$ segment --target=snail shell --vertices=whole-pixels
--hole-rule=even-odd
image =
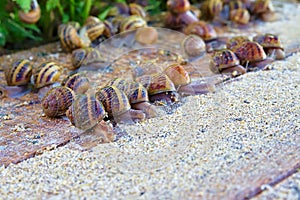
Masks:
[[[169,10],[173,13],[183,13],[189,10],[190,10],[191,5],[190,4],[189,0],[168,0],[167,2],[167,6],[168,10]]]
[[[130,30],[134,30],[140,28],[145,27],[147,26],[147,22],[141,17],[136,15],[132,15],[130,16],[129,16],[122,20],[121,24],[120,25],[120,32],[128,31]]]
[[[125,93],[114,86],[105,86],[105,87],[96,92],[96,97],[103,105],[108,113],[108,116],[112,118],[113,118],[122,114],[130,109],[131,109],[128,99]]]
[[[173,13],[169,12],[166,14],[164,23],[166,27],[177,30],[181,30],[180,31],[185,27],[194,22],[199,21],[197,17],[189,10],[188,11],[174,15]]]
[[[258,35],[253,38],[253,41],[258,42],[263,47],[266,52],[268,56],[272,56],[273,53],[275,57],[275,58],[280,60],[285,58],[285,55],[283,46],[278,36],[276,35],[267,33],[267,34]]]
[[[69,51],[79,48],[86,47],[90,46],[91,41],[90,40],[88,37],[87,32],[85,26],[82,30],[81,28],[79,35],[77,31],[78,29],[73,24],[67,23],[69,24],[61,24],[58,29],[58,34],[61,43],[64,48]]]
[[[200,58],[205,55],[206,51],[206,47],[205,43],[202,38],[198,37],[200,36],[194,35],[193,34],[188,36],[182,41],[181,45],[181,49],[182,47],[184,53],[190,61],[190,59],[196,59]]]
[[[204,20],[209,20],[213,19],[220,14],[223,8],[223,2],[220,0],[206,0],[201,6],[201,11],[203,14]]]
[[[108,113],[108,117],[114,121],[115,122],[123,121],[124,122],[129,122],[142,120],[146,118],[146,116],[143,111],[130,109],[132,108],[131,107],[129,103],[129,101],[125,93],[114,86],[104,86],[106,87],[102,88],[96,92],[96,98],[100,101],[101,101],[105,109]]]
[[[103,22],[105,27],[104,28],[103,35],[107,38],[109,38],[113,36],[115,32],[114,33],[114,29],[112,23],[106,20],[104,21]]]
[[[147,89],[149,96],[149,100],[152,102],[163,102],[167,104],[171,104],[173,102],[177,102],[178,100],[178,95],[174,84],[166,74],[162,73],[156,73],[158,74],[144,75],[136,78],[136,81],[142,84]]]
[[[32,66],[29,61],[30,60],[24,59],[20,59],[22,60],[15,61],[9,69],[5,71],[5,75],[6,81],[8,86],[17,86],[29,84],[32,73]]]
[[[203,21],[197,21],[192,23],[191,23],[184,29],[184,33],[188,35],[193,34],[194,34],[200,37],[205,41],[211,40],[216,38],[217,36],[217,34],[213,26]]]
[[[32,0],[31,3],[31,7],[29,11],[30,12],[19,11],[18,14],[19,17],[22,22],[29,24],[35,24],[40,18],[41,14],[41,10],[39,5],[37,1],[38,0]]]
[[[270,12],[274,11],[274,8],[271,0],[256,0],[253,5],[253,13],[256,14],[260,14],[268,12]]]
[[[53,62],[44,62],[46,63],[42,63],[35,71],[33,75],[33,82],[35,86],[35,88],[40,88],[54,83],[57,82],[60,77],[62,69],[63,68]]]
[[[157,42],[158,38],[158,34],[157,30],[153,27],[143,27],[145,28],[141,28],[137,29],[136,33],[135,38],[136,41],[142,44],[153,44]]]
[[[46,115],[47,116],[52,118],[55,117],[64,115],[68,109],[71,105],[74,99],[74,93],[70,88],[63,86],[59,86],[61,87],[55,87],[49,90],[42,100],[42,104],[43,110]]]
[[[98,18],[93,16],[89,16],[86,21],[84,25],[84,26],[86,29],[87,34],[91,41],[93,41],[103,34],[105,27],[104,23],[99,19]]]
[[[86,66],[99,61],[101,57],[99,50],[91,47],[86,47],[88,48],[82,48],[74,50],[72,53],[71,62],[72,60],[72,67],[69,68],[72,70],[74,70],[79,68],[82,66]]]
[[[244,42],[247,42],[251,40],[246,36],[236,36],[232,38],[228,41],[227,46],[227,48],[233,51],[234,53],[235,51],[235,50],[241,46]]]
[[[147,14],[143,8],[143,7],[138,4],[134,3],[130,3],[129,6],[129,10],[131,15],[135,15],[139,16],[143,18],[145,18]]]
[[[82,94],[86,92],[90,87],[90,84],[88,78],[79,73],[73,73],[75,74],[71,74],[62,81],[62,86],[65,86],[71,89],[76,93]]]
[[[240,47],[235,50],[235,53],[240,60],[240,61],[245,62],[249,61],[250,62],[254,62],[258,61],[265,60],[267,56],[266,55],[263,49],[263,47],[256,42],[252,42],[250,41],[248,42],[244,42]]]
[[[76,127],[80,129],[85,130],[89,129],[93,127],[103,119],[106,115],[105,109],[104,108],[101,102],[95,98],[95,95],[89,94],[80,94],[82,95],[77,95],[72,104],[67,111],[66,114],[72,124]]]
[[[164,72],[170,79],[174,84],[176,88],[180,86],[190,84],[191,82],[191,81],[190,77],[188,73],[184,68],[182,65],[176,63],[169,65],[164,71]]]
[[[250,20],[250,14],[248,10],[244,8],[238,8],[240,9],[235,9],[230,11],[230,20],[236,23],[241,24],[248,24]]]

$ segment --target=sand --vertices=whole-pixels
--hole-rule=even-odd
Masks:
[[[274,62],[272,70],[248,73],[229,83],[224,84],[218,87],[215,93],[184,98],[182,105],[174,110],[172,114],[148,120],[144,122],[132,125],[120,125],[127,134],[116,141],[108,144],[100,144],[88,151],[81,151],[81,147],[73,141],[66,145],[19,163],[0,168],[0,197],[7,199],[90,199],[100,198],[107,199],[240,199],[253,196],[259,189],[268,191],[255,198],[264,199],[274,198],[299,199],[299,172],[273,188],[270,184],[277,181],[279,177],[294,172],[300,165],[300,101],[300,53],[292,55],[284,61]],[[284,42],[288,45],[293,43],[289,39],[289,34],[295,38],[299,31],[300,27],[293,27],[289,17],[300,11],[299,7],[293,7],[293,11],[288,14],[284,26],[295,28],[295,31],[285,31],[283,37]],[[260,32],[272,30],[276,33],[281,32],[280,25],[285,22],[276,22],[257,27]],[[295,18],[300,20],[300,13]]]

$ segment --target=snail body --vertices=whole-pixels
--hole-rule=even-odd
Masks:
[[[138,110],[131,109],[131,107],[128,99],[125,93],[114,86],[105,86],[97,91],[95,95],[96,95],[96,97],[103,105],[108,114],[109,119],[110,119],[116,122],[121,122],[119,121],[126,122],[137,121],[144,120],[146,116],[145,115],[142,111]]]
[[[62,67],[53,62],[44,62],[37,68],[33,74],[33,82],[36,89],[41,88],[45,86],[50,85],[56,82],[57,82],[60,77],[62,69]]]
[[[74,93],[70,88],[63,86],[59,86],[61,87],[55,87],[49,90],[42,100],[42,104],[43,110],[46,116],[52,118],[60,116],[65,115],[66,112],[71,105],[74,99],[75,94]]]

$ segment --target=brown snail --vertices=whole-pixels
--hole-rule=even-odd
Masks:
[[[169,10],[173,13],[183,13],[189,10],[190,10],[191,5],[190,4],[189,0],[168,0],[167,2],[167,6],[168,10]]]
[[[133,121],[133,122],[137,121],[144,120],[146,117],[143,111],[137,110],[132,109],[130,105],[129,101],[125,93],[114,86],[106,86],[96,91],[95,97],[96,95],[96,97],[103,105],[108,114],[109,119],[113,120],[115,122],[126,122],[128,123]]]
[[[118,88],[119,90],[123,90],[127,96],[129,100],[130,104],[132,108],[137,110],[141,110],[146,114],[147,118],[150,118],[155,117],[158,115],[157,110],[157,108],[149,103],[149,99],[147,90],[141,83],[135,82],[129,82],[124,79],[120,78],[117,78],[112,80],[106,85],[110,86],[114,86]]]
[[[255,0],[255,2],[253,2],[251,10],[253,14],[257,16],[263,20],[263,21],[267,21],[270,22],[276,20],[276,13],[275,13],[273,5],[271,0]]]
[[[205,0],[201,6],[200,9],[203,14],[202,15],[205,21],[206,20],[212,20],[218,17],[221,12],[223,8],[223,1],[221,0]]]
[[[158,34],[157,30],[153,27],[144,27],[146,28],[141,28],[137,29],[136,33],[135,38],[136,41],[142,44],[153,44],[157,42],[158,38]]]
[[[171,28],[172,29],[181,31],[182,30],[187,26],[192,23],[198,21],[198,18],[195,16],[196,15],[189,10],[187,11],[182,13],[174,14],[170,12],[169,12],[166,14],[164,23],[167,28]]]
[[[32,66],[28,59],[21,59],[14,62],[11,67],[5,70],[5,78],[8,86],[4,85],[0,86],[0,98],[6,97],[15,98],[20,97],[30,92],[32,89],[30,82],[30,80],[32,73]]]
[[[247,42],[252,41],[246,36],[236,36],[234,37],[233,37],[230,39],[229,40],[227,43],[227,48],[233,51],[233,52],[238,48],[245,42]]]
[[[96,17],[92,16],[89,16],[86,21],[83,27],[85,28],[88,36],[91,41],[93,41],[103,34],[103,33],[105,29],[105,25],[101,20]]]
[[[237,8],[239,9],[235,9],[230,11],[230,16],[229,14],[230,21],[231,21],[238,24],[245,25],[249,23],[250,19],[250,14],[248,10],[244,8]]]
[[[79,73],[73,73],[68,76],[62,81],[62,86],[65,86],[71,89],[77,94],[82,94],[86,92],[90,87],[89,79],[81,74]]]
[[[97,69],[102,68],[103,60],[101,60],[102,58],[100,51],[98,49],[90,47],[86,47],[88,48],[83,48],[77,49],[72,52],[72,58],[71,56],[72,66],[68,68],[71,70],[75,70],[81,68],[79,67],[89,68],[93,69],[91,68]]]
[[[241,67],[240,62],[236,55],[232,51],[228,49],[223,49],[225,50],[216,51],[212,56],[212,58],[210,62],[210,68],[211,68],[213,72],[217,73],[219,72],[223,74],[228,74],[233,77],[235,77],[243,74],[246,73],[246,69],[242,66]]]
[[[134,3],[130,3],[129,5],[129,9],[130,15],[136,15],[141,17],[144,18],[148,15],[147,14],[143,7],[138,4]]]
[[[273,34],[268,33],[266,34],[256,35],[253,39],[253,41],[258,42],[264,49],[267,55],[267,56],[274,57],[274,59],[279,60],[281,60],[285,58],[285,54],[283,46],[278,36]]]
[[[20,11],[19,10],[18,15],[21,21],[28,24],[35,24],[40,18],[41,14],[41,10],[39,5],[37,1],[38,0],[33,0],[31,1],[30,10],[28,12]]]
[[[142,84],[148,90],[149,98],[150,102],[153,102],[159,105],[169,105],[175,102],[179,102],[179,96],[176,90],[176,88],[174,84],[166,74],[162,73],[155,73],[157,74],[145,75],[136,78],[136,81]]]
[[[212,40],[217,38],[217,34],[213,26],[203,21],[197,21],[192,23],[191,23],[184,29],[184,33],[188,35],[190,34],[194,34],[200,37],[205,41],[207,41]]]
[[[147,26],[147,22],[141,17],[136,15],[132,15],[130,16],[129,16],[123,19],[120,24],[120,32],[128,31],[133,30],[140,28],[145,27]]]
[[[53,62],[44,62],[36,69],[35,69],[32,78],[33,76],[33,82],[36,89],[41,88],[45,86],[50,85],[58,81],[60,77],[62,69],[62,67]]]
[[[86,27],[82,28],[78,34],[78,27],[74,26],[74,24],[73,23],[69,23],[67,24],[61,24],[58,28],[58,35],[60,39],[60,41],[64,49],[68,50],[66,51],[71,51],[78,48],[86,47],[90,46],[91,41],[90,40],[87,33]]]
[[[196,35],[192,34],[190,35],[189,35],[182,41],[181,46],[182,49],[184,54],[187,58],[189,60],[199,59],[200,58],[204,56],[206,52],[206,47],[205,43],[202,38]]]
[[[74,93],[70,88],[63,86],[58,86],[60,87],[55,87],[49,90],[42,100],[42,104],[43,110],[46,116],[51,117],[51,118],[60,116],[65,115],[66,112],[71,105],[74,99],[75,94]]]
[[[272,60],[274,59],[267,58],[265,51],[264,51],[262,46],[256,42],[252,42],[251,41],[247,42],[244,42],[241,46],[237,48],[234,52],[237,56],[241,62],[241,63],[246,69],[250,71],[258,69],[266,69],[267,65],[274,61]]]

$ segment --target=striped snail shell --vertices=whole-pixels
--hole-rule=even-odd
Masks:
[[[52,118],[64,115],[73,102],[75,94],[74,93],[70,88],[63,86],[58,86],[60,87],[55,87],[49,90],[42,100],[42,105],[45,115]]]
[[[114,29],[113,24],[109,21],[105,20],[104,22],[103,20],[104,25],[104,29],[103,34],[106,38],[109,38],[113,36],[115,32]]]
[[[235,50],[241,46],[244,42],[247,42],[251,40],[246,36],[234,36],[236,37],[232,37],[227,43],[227,48],[233,51],[234,53],[235,51]]]
[[[28,24],[35,24],[40,18],[41,14],[41,10],[39,5],[37,1],[38,0],[33,0],[31,1],[30,10],[28,12],[20,11],[19,10],[18,15],[21,21]]]
[[[63,47],[64,48],[68,51],[70,51],[79,48],[86,47],[90,46],[91,41],[90,40],[88,37],[86,27],[82,28],[78,34],[78,28],[73,25],[74,24],[69,23],[67,24],[61,24],[58,28],[58,35],[60,39],[60,41]]]
[[[136,15],[132,15],[130,16],[129,16],[122,20],[121,24],[120,25],[120,32],[128,31],[130,30],[134,30],[140,28],[145,27],[147,26],[147,22],[141,17]]]
[[[76,93],[82,94],[86,92],[90,87],[89,79],[81,74],[79,73],[73,73],[66,77],[62,82],[62,86],[65,86],[71,89]]]
[[[249,23],[250,19],[250,14],[248,10],[244,8],[240,8],[232,10],[230,12],[230,19],[231,21],[236,23],[238,24],[242,24],[244,25]]]
[[[217,36],[217,34],[213,26],[209,24],[204,21],[197,21],[192,23],[191,23],[187,25],[184,29],[184,33],[188,35],[193,34],[197,35],[203,39],[205,41],[211,40],[216,38]]]
[[[139,16],[143,18],[145,18],[147,14],[143,7],[138,4],[134,3],[130,3],[129,6],[129,11],[131,15],[135,15]]]
[[[77,49],[72,52],[72,58],[71,56],[72,63],[72,67],[69,68],[72,70],[74,70],[79,68],[82,66],[86,66],[90,64],[94,63],[100,60],[101,56],[100,52],[98,49],[90,47],[86,47],[88,48],[83,48]]]
[[[44,62],[36,69],[33,75],[33,82],[35,86],[35,88],[40,88],[54,83],[57,82],[60,77],[62,69],[63,68],[53,62]]]
[[[141,120],[145,119],[145,115],[142,111],[136,110],[131,109],[131,107],[128,99],[125,93],[114,86],[104,86],[106,87],[102,88],[96,92],[96,98],[100,101],[101,101],[107,112],[110,119],[112,119],[117,122],[122,121],[128,122],[131,121]]]
[[[86,29],[87,34],[90,40],[93,41],[103,34],[105,27],[104,23],[98,18],[93,16],[89,16],[86,21],[84,25],[84,26]]]
[[[81,94],[76,96],[72,104],[67,111],[66,114],[72,124],[76,127],[80,129],[85,130],[89,129],[93,127],[101,121],[102,121],[106,114],[105,110],[101,102],[95,98],[95,95],[89,94]]]
[[[5,75],[6,81],[8,86],[17,86],[29,84],[32,73],[32,66],[29,60],[25,59],[20,59],[22,60],[15,61],[10,68],[9,68],[5,71]]]

